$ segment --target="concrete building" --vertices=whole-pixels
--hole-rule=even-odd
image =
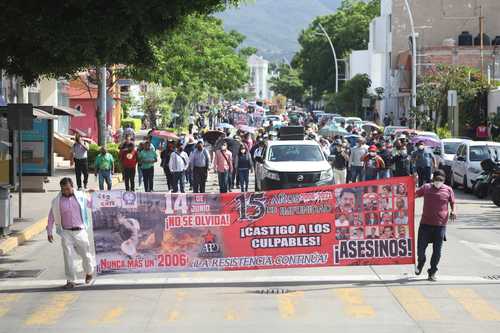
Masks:
[[[353,51],[349,58],[349,79],[358,74],[368,74],[372,82],[370,93],[375,94],[375,88],[383,88],[384,92],[384,98],[376,103],[375,108],[379,115],[379,119],[383,119],[385,114],[393,111],[393,107],[391,103],[393,93],[392,90],[392,85],[390,61],[390,57],[392,44],[390,18],[392,6],[391,0],[381,0],[381,11],[380,16],[372,20],[369,29],[369,41],[367,50]]]
[[[0,75],[0,106],[10,103],[30,103],[36,106],[52,106],[69,107],[69,97],[68,92],[69,84],[66,80],[60,79],[50,79],[44,78],[32,85],[33,86],[23,87],[17,78],[5,75]],[[69,134],[70,122],[70,115],[60,115],[54,121],[54,131],[63,134]]]
[[[433,66],[440,63],[465,65],[483,69],[484,75],[497,78],[500,71],[497,62],[497,51],[495,46],[485,44],[482,53],[479,46],[459,46],[458,37],[464,31],[468,31],[474,39],[479,36],[480,26],[480,16],[484,19],[484,33],[488,35],[491,40],[500,35],[500,21],[498,17],[500,10],[500,0],[414,0],[409,2],[414,19],[415,30],[417,34],[417,78],[422,75]],[[397,114],[408,111],[410,104],[411,76],[411,54],[409,50],[409,38],[411,30],[404,0],[391,0],[391,13],[390,17],[391,27],[391,48],[389,53],[393,86],[393,100]]]
[[[253,94],[257,100],[262,100],[269,99],[271,96],[268,83],[269,76],[268,72],[269,62],[262,57],[254,54],[249,57],[247,61],[248,66],[250,71],[250,81],[247,86],[246,91]]]
[[[452,64],[483,68],[484,74],[495,80],[500,80],[500,70],[497,47],[485,43],[482,52],[479,46],[458,46],[458,37],[464,31],[468,31],[474,38],[479,36],[479,17],[484,16],[484,31],[491,40],[500,35],[500,22],[497,18],[500,11],[500,0],[408,0],[412,11],[417,38],[417,78],[423,75],[437,64]],[[368,50],[353,51],[349,60],[350,78],[359,73],[367,73],[372,81],[372,89],[379,87],[384,88],[384,97],[377,107],[382,120],[385,114],[392,114],[396,122],[403,115],[408,116],[411,100],[411,89],[412,57],[410,50],[410,43],[411,30],[409,17],[404,0],[381,0],[381,14],[371,22]]]

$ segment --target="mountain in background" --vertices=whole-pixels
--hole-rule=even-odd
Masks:
[[[340,4],[342,0],[255,0],[236,9],[230,9],[216,15],[224,21],[225,30],[235,30],[245,35],[244,46],[252,46],[258,48],[258,54],[271,61],[281,61],[285,58],[290,61],[299,48],[298,39],[300,32],[308,26],[315,17],[330,14],[334,12]]]

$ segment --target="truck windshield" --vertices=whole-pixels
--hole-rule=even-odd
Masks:
[[[324,157],[319,147],[312,145],[278,145],[270,148],[269,157],[269,161],[275,162],[292,161],[323,161]]]

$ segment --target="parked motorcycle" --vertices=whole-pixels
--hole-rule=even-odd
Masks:
[[[497,170],[493,176],[493,179],[490,188],[490,193],[492,200],[494,204],[500,207],[500,170]]]
[[[481,167],[483,171],[480,176],[477,177],[473,184],[472,190],[475,195],[479,198],[485,198],[490,194],[494,200],[493,191],[495,187],[493,184],[500,173],[500,165],[496,163],[490,159],[486,159],[481,162]]]

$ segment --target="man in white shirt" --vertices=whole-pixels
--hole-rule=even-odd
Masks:
[[[364,138],[359,138],[357,142],[357,146],[351,149],[350,159],[349,161],[349,165],[351,169],[351,182],[363,181],[363,169],[364,163],[362,159],[368,152],[368,147],[365,143]]]
[[[173,187],[172,192],[176,193],[180,191],[181,193],[185,193],[184,186],[184,174],[189,164],[189,158],[187,154],[183,150],[183,146],[179,143],[176,149],[171,155],[169,161],[169,168],[172,175],[173,183]]]

